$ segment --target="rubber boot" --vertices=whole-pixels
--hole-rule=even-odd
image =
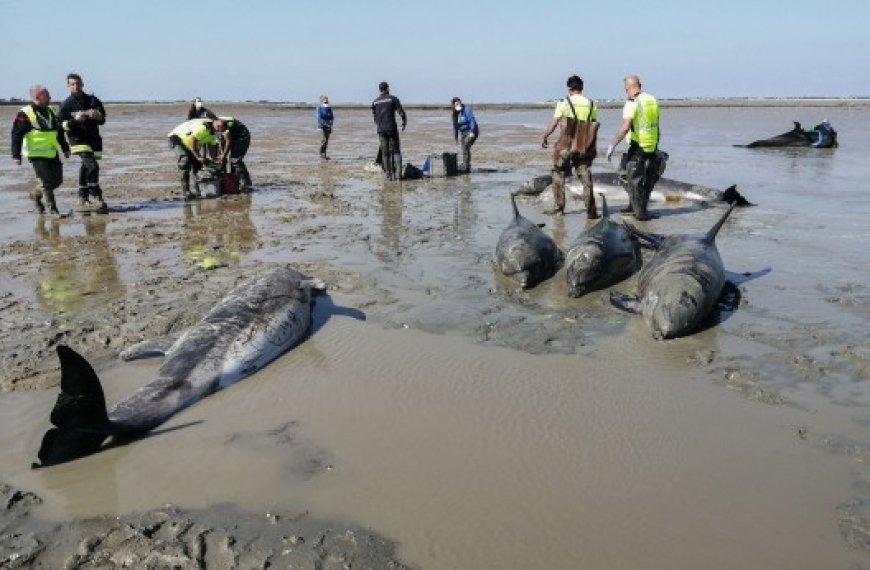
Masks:
[[[591,220],[599,218],[597,211],[596,201],[595,203],[593,188],[589,186],[584,193],[584,199],[586,208],[587,218]]]
[[[239,161],[235,167],[237,172],[239,176],[240,186],[240,191],[245,192],[249,192],[252,185],[251,177],[247,168],[243,161]]]
[[[61,215],[57,207],[54,195],[53,190],[48,191],[43,191],[43,196],[48,207],[49,212],[53,215],[57,216]]]
[[[647,221],[651,219],[647,211],[648,199],[649,197],[642,186],[640,185],[631,189],[630,197],[635,219],[639,221]]]
[[[102,196],[102,189],[98,186],[91,186],[89,189],[90,194],[96,198],[97,202],[97,207],[95,211],[98,213],[104,214],[108,213],[108,207]]]
[[[195,199],[197,196],[190,191],[190,182],[189,178],[190,174],[189,172],[185,172],[181,179],[182,197],[187,201]]]
[[[92,206],[89,199],[89,195],[88,188],[80,186],[78,190],[79,200],[79,206],[81,210],[90,210]]]
[[[566,203],[564,184],[565,186],[565,176],[562,172],[554,171],[552,178],[552,189],[554,200],[554,208],[551,210],[546,210],[542,213],[546,215],[557,216],[563,216]]]
[[[394,180],[401,180],[403,175],[403,170],[402,157],[401,153],[393,153],[394,173]]]

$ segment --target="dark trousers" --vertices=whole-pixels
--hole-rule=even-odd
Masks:
[[[244,136],[231,141],[229,156],[230,165],[233,172],[237,173],[243,187],[248,187],[252,184],[249,172],[243,160],[248,151],[250,144],[250,136]]]
[[[556,151],[554,158],[553,179],[552,184],[556,211],[564,211],[566,202],[564,186],[566,177],[575,171],[583,187],[583,196],[587,214],[587,218],[597,218],[598,216],[593,190],[593,183],[590,168],[594,158],[581,158],[577,155],[564,151]]]
[[[379,133],[380,148],[382,156],[382,165],[387,176],[391,178],[400,176],[401,165],[402,161],[401,156],[400,141],[398,133],[394,132],[388,133]]]
[[[320,148],[320,155],[325,157],[327,153],[327,149],[332,129],[328,127],[324,127],[320,129],[322,133]]]
[[[99,183],[99,173],[100,169],[98,161],[95,156],[94,152],[84,152],[78,153],[81,163],[79,170],[79,194],[82,199],[87,199],[90,195],[98,198],[102,198],[102,192]]]
[[[632,210],[636,218],[645,218],[649,216],[647,210],[650,195],[660,176],[661,165],[655,152],[647,153],[633,142],[629,147],[628,151],[624,154],[620,164],[620,174],[629,197]]]
[[[31,194],[32,198],[41,212],[43,209],[43,199],[50,209],[56,210],[54,190],[62,184],[63,175],[62,170],[62,164],[58,156],[52,159],[42,158],[35,158],[31,159],[31,163],[38,181],[38,185]]]
[[[184,195],[190,194],[190,176],[192,171],[196,175],[201,168],[201,163],[192,153],[188,148],[184,146],[179,137],[173,135],[169,140],[170,146],[176,154],[177,162],[177,166],[179,173],[179,181]],[[194,177],[194,183],[198,194],[199,188],[198,181]]]

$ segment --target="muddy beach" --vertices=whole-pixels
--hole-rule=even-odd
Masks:
[[[39,551],[47,567],[70,562],[85,542],[136,539],[135,557],[159,551],[196,560],[197,536],[216,541],[212,554],[233,540],[279,556],[298,535],[298,559],[366,567],[407,564],[424,568],[551,567],[870,568],[870,410],[870,322],[865,217],[870,214],[856,141],[870,108],[669,109],[663,146],[672,156],[666,176],[720,188],[733,184],[757,206],[736,212],[717,238],[726,269],[743,276],[740,307],[706,330],[685,339],[654,342],[641,321],[610,308],[603,293],[568,299],[564,270],[535,289],[521,292],[494,272],[494,246],[511,213],[507,193],[547,169],[549,154],[535,147],[549,110],[490,110],[477,113],[482,126],[473,176],[387,185],[364,168],[378,150],[367,111],[339,111],[328,163],[318,161],[313,112],[244,104],[215,110],[241,118],[254,134],[248,164],[255,182],[253,194],[185,203],[176,189],[173,157],[165,136],[185,115],[178,105],[110,105],[102,176],[110,214],[41,220],[29,211],[30,167],[0,162],[0,343],[1,482],[8,485],[0,527],[15,541],[2,544],[7,566],[59,524],[66,539]],[[158,363],[119,364],[117,354],[132,343],[185,329],[244,278],[276,263],[289,263],[328,282],[330,294],[315,306],[315,331],[305,343],[256,375],[181,413],[158,434],[67,465],[30,471],[59,383],[54,345],[66,343],[87,355],[101,376],[111,403],[149,380]],[[827,117],[840,132],[841,149],[750,150],[730,146]],[[405,160],[420,166],[426,154],[453,149],[449,117],[440,111],[409,111],[409,127],[402,141]],[[659,233],[706,232],[722,208],[676,202],[652,205],[662,216],[645,227]],[[581,201],[569,198],[568,216],[553,220],[541,215],[548,196],[519,198],[519,209],[567,248],[586,222]],[[62,211],[74,205],[77,164],[68,160],[58,202]],[[163,530],[167,550],[145,535],[157,519],[190,526],[183,532]],[[603,132],[615,130],[618,110],[602,112]],[[291,526],[275,530],[267,511]],[[14,108],[1,107],[0,117],[10,123]],[[614,289],[632,291],[631,279]]]

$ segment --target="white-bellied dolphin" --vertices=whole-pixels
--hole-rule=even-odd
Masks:
[[[57,351],[61,366],[61,390],[50,418],[53,427],[45,433],[38,455],[41,467],[64,462],[96,452],[110,436],[139,436],[161,424],[175,414],[217,390],[249,376],[298,343],[307,334],[312,322],[312,291],[325,289],[322,282],[307,277],[292,268],[278,267],[241,284],[215,306],[195,325],[183,333],[165,352],[165,358],[156,378],[107,411],[104,395],[99,379],[89,363],[71,348],[59,344]],[[152,355],[162,351],[151,347],[145,351]]]
[[[638,279],[638,295],[633,297],[614,292],[610,293],[611,304],[621,309],[643,315],[655,338],[674,338],[692,333],[702,324],[721,297],[726,281],[725,270],[715,242],[716,235],[734,208],[733,203],[711,229],[705,235],[675,235],[664,237],[642,232],[628,224],[624,224],[636,236],[653,244],[657,251],[651,260],[642,267]]]

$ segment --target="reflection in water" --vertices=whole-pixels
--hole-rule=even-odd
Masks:
[[[48,312],[67,313],[79,311],[88,304],[102,303],[123,296],[124,288],[119,277],[117,262],[106,237],[106,227],[109,221],[106,216],[82,217],[85,235],[64,238],[61,234],[61,225],[58,219],[39,217],[35,230],[40,245],[46,246],[52,255],[40,267],[38,278],[37,298]]]
[[[200,200],[193,202],[185,203],[182,242],[182,252],[186,259],[206,269],[238,263],[244,254],[249,252],[256,247],[258,236],[256,228],[250,216],[251,195],[240,195],[230,198]]]
[[[381,234],[380,247],[376,248],[375,253],[379,260],[386,263],[394,261],[401,255],[401,242],[403,207],[403,196],[401,186],[396,184],[385,184],[380,192],[381,220]]]
[[[478,214],[477,207],[473,198],[473,191],[474,185],[472,184],[469,176],[461,176],[459,182],[459,190],[454,210],[453,223],[455,236],[467,242],[472,241],[474,231],[478,218]]]

